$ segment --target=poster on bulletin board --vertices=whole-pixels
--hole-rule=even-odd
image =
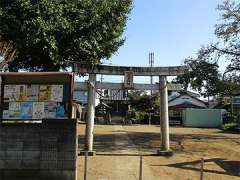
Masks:
[[[44,107],[44,102],[33,102],[33,111],[32,118],[35,119],[41,119],[45,118]]]
[[[49,85],[40,85],[39,94],[39,101],[50,101],[51,99],[51,86]]]
[[[0,97],[0,121],[26,121],[39,122],[45,119],[68,119],[72,117],[72,102],[74,77],[73,73],[53,72],[9,72],[5,73],[0,73],[1,86]]]
[[[62,85],[55,85],[57,84],[51,85],[36,85],[38,84],[30,85],[21,85],[4,85],[4,109],[2,113],[3,119],[24,119],[22,120],[29,119],[58,119],[67,118],[67,109],[66,102],[63,102],[63,98],[64,86]]]
[[[27,100],[30,101],[38,101],[39,87],[39,85],[27,85]]]
[[[24,119],[32,119],[32,115],[33,113],[32,109],[33,107],[32,102],[21,102],[20,105],[21,118]]]

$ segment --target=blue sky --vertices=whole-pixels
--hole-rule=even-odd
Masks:
[[[136,66],[148,66],[148,52],[155,52],[155,66],[166,66],[181,65],[186,57],[193,56],[197,52],[201,45],[207,44],[215,40],[214,31],[214,25],[219,21],[219,13],[216,9],[218,4],[219,4],[224,0],[134,0],[134,4],[124,35],[126,39],[125,43],[112,58],[105,63],[112,63],[113,65]],[[117,82],[122,81],[123,77],[108,77],[104,76],[104,81],[110,81]],[[149,78],[134,78],[135,82],[149,82]],[[154,81],[158,81],[156,77]]]
[[[134,6],[130,16],[124,35],[126,39],[125,43],[111,59],[112,64],[117,65],[125,65],[144,66],[148,65],[148,53],[151,51],[155,53],[155,66],[159,66],[180,65],[186,57],[194,55],[200,47],[200,46],[208,43],[214,40],[214,26],[219,18],[219,13],[216,9],[217,5],[223,0],[134,0]]]

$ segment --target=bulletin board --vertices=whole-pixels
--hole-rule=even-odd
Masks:
[[[73,75],[70,73],[3,73],[5,74],[0,74],[1,78],[1,120],[31,120],[54,119],[66,119],[71,118],[72,97],[73,91]]]

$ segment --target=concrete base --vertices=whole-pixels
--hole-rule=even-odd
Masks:
[[[79,152],[81,153],[78,155],[84,156],[87,151],[88,154],[88,156],[95,156],[96,155],[96,151],[88,151],[83,150]]]
[[[53,119],[49,120],[45,119],[42,123],[0,123],[0,180],[12,179],[45,180],[49,179],[64,180],[76,180],[77,176],[77,137],[77,124],[76,120],[61,120]]]
[[[168,157],[173,156],[174,153],[172,152],[174,151],[168,150],[169,151],[165,150],[158,150],[157,153],[157,155],[162,156],[167,156]]]

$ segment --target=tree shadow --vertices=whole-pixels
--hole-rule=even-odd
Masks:
[[[237,130],[222,130],[217,133],[228,134],[240,134],[240,129],[235,129]]]
[[[138,150],[140,152],[147,152],[152,153],[157,151],[160,147],[160,133],[140,132],[113,131],[113,134],[94,134],[94,150],[97,152],[106,152],[110,153],[117,150],[122,151],[122,150],[129,151],[134,151]],[[172,150],[176,152],[180,152],[184,151],[184,147],[182,143],[183,140],[190,140],[194,142],[216,141],[227,140],[233,140],[238,142],[240,138],[233,138],[220,135],[193,134],[170,134],[170,145]],[[79,149],[83,149],[84,145],[85,139],[83,135],[78,135]],[[201,152],[201,150],[196,148],[196,152]],[[123,140],[126,143],[121,143]],[[119,141],[120,143],[115,143]]]
[[[239,176],[240,178],[240,161],[229,161],[224,159],[218,158],[212,158],[210,159],[206,159],[205,158],[204,163],[207,163],[212,162],[221,167],[224,171],[220,171],[203,168],[204,172],[211,173],[219,174],[224,175]],[[200,171],[201,171],[200,166],[201,164],[201,160],[197,160],[195,161],[186,162],[180,163],[169,164],[161,165],[150,165],[153,166],[164,166],[178,168],[187,170]],[[197,164],[200,167],[196,167]]]

